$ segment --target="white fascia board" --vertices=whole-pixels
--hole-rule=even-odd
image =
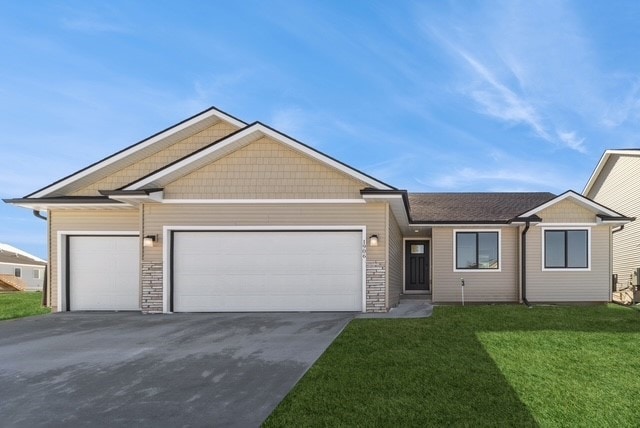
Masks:
[[[109,195],[109,199],[121,202],[129,205],[136,206],[143,203],[159,203],[163,201],[163,191],[161,190],[159,191],[153,192],[146,195],[142,195],[138,194],[134,195],[121,194],[113,195]]]
[[[215,117],[239,127],[247,125],[219,111],[214,108],[212,108],[193,118],[139,143],[121,152],[114,156],[109,157],[91,167],[74,174],[59,182],[45,188],[30,196],[30,197],[35,198],[45,197],[55,191],[100,170],[105,167],[121,160],[168,137],[184,130],[202,121]]]
[[[599,161],[595,169],[589,179],[582,192],[582,194],[586,196],[592,187],[610,156],[610,152],[608,149],[603,155]]]
[[[85,203],[53,203],[49,204],[35,201],[32,203],[12,203],[11,205],[23,208],[34,210],[47,210],[59,208],[92,208],[96,209],[103,208],[130,208],[130,206],[119,203],[101,203],[97,204]]]
[[[508,228],[519,227],[520,225],[513,223],[475,223],[462,223],[440,224],[430,224],[411,224],[411,226],[420,227],[429,227],[433,228],[444,227],[451,228],[449,227],[458,228],[484,228],[491,229]]]
[[[162,179],[162,178],[186,168],[193,163],[228,148],[233,147],[233,145],[240,145],[241,141],[259,134],[254,124],[217,143],[205,149],[191,155],[157,172],[139,180],[125,187],[123,190],[138,190],[149,184]]]
[[[640,150],[606,150],[605,152],[599,161],[594,171],[590,177],[581,194],[587,196],[591,189],[611,155],[619,155],[636,156],[640,156]]]
[[[571,191],[569,191],[525,213],[520,216],[523,217],[527,217],[535,214],[565,199],[570,198],[580,205],[595,212],[606,215],[613,216],[619,216],[620,214],[592,201],[581,195]]]
[[[163,199],[160,203],[167,204],[250,204],[329,204],[362,204],[367,202],[362,199]]]
[[[387,185],[363,174],[324,155],[303,145],[292,139],[274,131],[271,129],[259,123],[255,123],[204,150],[193,154],[170,166],[159,171],[124,188],[124,190],[138,190],[151,183],[161,183],[161,179],[171,174],[178,172],[182,169],[186,169],[192,164],[207,157],[214,157],[219,152],[225,153],[235,150],[235,146],[239,146],[248,140],[252,142],[261,137],[266,136],[287,145],[293,149],[315,159],[373,187],[384,190],[394,190]]]
[[[14,263],[4,262],[0,262],[0,265],[20,266],[22,267],[23,266],[28,267],[39,268],[43,269],[47,266],[43,265],[34,264],[20,263]]]

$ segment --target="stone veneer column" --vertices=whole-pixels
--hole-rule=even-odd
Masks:
[[[141,307],[143,313],[148,314],[163,313],[163,267],[162,263],[154,262],[142,262],[142,302]]]
[[[385,299],[385,265],[384,261],[373,261],[367,260],[366,265],[366,312],[386,312]]]

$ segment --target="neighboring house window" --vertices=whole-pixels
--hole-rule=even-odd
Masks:
[[[40,272],[42,272],[38,269],[34,269],[33,272],[33,279],[40,279]]]
[[[500,233],[497,231],[454,231],[454,246],[455,270],[500,270]]]
[[[550,229],[544,230],[544,269],[589,269],[589,244],[590,236],[588,229]]]
[[[14,268],[14,276],[20,278],[22,275],[22,269],[20,268]]]

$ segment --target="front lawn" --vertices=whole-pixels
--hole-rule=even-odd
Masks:
[[[0,320],[24,317],[29,316],[49,313],[50,309],[41,306],[42,294],[40,293],[28,292],[12,292],[10,293],[0,293]]]
[[[399,320],[355,319],[265,422],[266,427],[289,426],[596,426],[632,426],[637,424],[640,402],[640,312],[633,309],[610,305],[586,307],[535,307],[531,309],[519,306],[436,307],[432,318]]]

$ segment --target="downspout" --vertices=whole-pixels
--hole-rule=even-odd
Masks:
[[[610,248],[610,263],[609,261],[610,269],[611,286],[610,289],[610,298],[613,303],[613,295],[612,295],[614,287],[614,282],[613,277],[614,277],[612,264],[613,260],[613,234],[621,231],[624,229],[624,225],[620,225],[620,226],[616,228],[611,230],[610,243],[609,242]],[[617,287],[617,279],[616,281],[615,287]],[[632,298],[634,294],[632,291]],[[633,303],[633,298],[632,301]]]
[[[48,302],[47,303],[48,289],[48,273],[49,275],[48,268],[48,262],[45,267],[43,283],[42,295],[42,299],[41,303],[43,307],[46,307]],[[33,214],[34,216],[43,220],[48,221],[48,218],[42,215],[39,210],[38,210],[33,209]]]
[[[35,210],[34,208],[33,213],[33,215],[36,216],[36,217],[46,221],[47,219],[47,217],[43,216],[40,212],[39,210]]]
[[[526,295],[526,241],[526,235],[530,227],[530,222],[531,221],[527,220],[521,236],[521,282],[522,302],[529,308],[533,307],[528,301]]]

